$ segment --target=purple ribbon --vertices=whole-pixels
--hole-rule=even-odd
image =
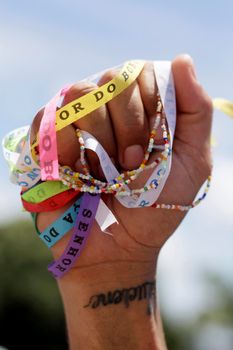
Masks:
[[[70,240],[63,254],[58,260],[54,261],[48,265],[48,270],[52,273],[55,278],[60,278],[71,269],[74,264],[79,256],[80,256],[88,238],[98,207],[100,199],[100,195],[95,194],[85,193],[82,199],[80,209],[76,219],[72,235]]]

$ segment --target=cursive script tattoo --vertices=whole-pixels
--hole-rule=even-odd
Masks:
[[[88,304],[83,307],[85,308],[89,307],[95,309],[99,307],[123,303],[125,307],[129,307],[130,303],[137,300],[150,300],[155,294],[155,281],[149,281],[151,282],[146,282],[141,285],[135,287],[131,287],[126,289],[119,289],[112,291],[108,291],[106,294],[102,293],[91,296]]]

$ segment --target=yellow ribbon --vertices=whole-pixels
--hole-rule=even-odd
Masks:
[[[90,113],[97,109],[111,100],[122,92],[130,85],[133,83],[140,73],[144,65],[144,61],[127,61],[123,66],[119,74],[118,74],[111,80],[109,82],[79,98],[67,104],[61,108],[56,112],[56,131],[60,130],[65,127],[71,124]],[[32,154],[38,143],[38,134],[32,145]]]
[[[221,98],[216,98],[214,99],[213,100],[213,104],[214,108],[215,108],[230,116],[232,119],[233,117],[233,103],[228,100]]]

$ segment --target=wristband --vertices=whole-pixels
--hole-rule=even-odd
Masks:
[[[62,89],[46,104],[43,115],[41,121],[39,131],[39,153],[40,157],[41,177],[42,181],[51,180],[59,180],[58,167],[57,141],[57,137],[56,133],[55,124],[57,105],[61,97],[64,97],[66,93],[70,88],[72,86],[68,85]]]
[[[21,197],[26,201],[30,203],[39,203],[47,199],[52,197],[57,194],[61,193],[68,190],[70,188],[69,187],[65,185],[60,181],[50,181],[48,182],[42,182],[26,191],[21,194]]]
[[[39,232],[38,227],[37,229],[36,219],[37,215],[32,216],[35,224],[36,230],[39,235],[40,239],[46,244],[49,249],[64,236],[70,229],[74,227],[74,224],[80,208],[80,205],[82,198],[80,198],[69,208],[54,222],[49,226],[42,232]]]
[[[10,181],[23,187],[29,188],[36,184],[40,179],[40,169],[38,165],[34,160],[31,154],[30,139],[31,130],[30,126],[27,126],[14,130],[5,136],[2,142],[4,156],[10,168]]]
[[[135,80],[140,73],[144,66],[144,61],[129,61],[124,64],[119,74],[115,76],[112,80],[93,91],[71,102],[59,109],[56,113],[56,131],[60,130],[76,121],[97,109],[111,100],[122,92],[135,81]],[[38,135],[32,146],[32,152],[37,145],[38,147]]]
[[[21,199],[24,209],[29,212],[37,213],[42,212],[53,211],[61,208],[70,201],[77,196],[78,196],[79,192],[72,189],[65,191],[58,194],[46,200],[39,203],[32,203],[26,202],[22,197]]]
[[[175,91],[170,62],[166,62],[154,61],[154,72],[158,87],[159,95],[160,95],[164,111],[168,125],[169,143],[169,152],[166,161],[161,161],[155,168],[145,184],[146,188],[154,187],[153,188],[144,192],[139,195],[130,195],[120,196],[116,194],[116,199],[124,206],[130,208],[137,208],[147,206],[151,206],[158,198],[163,189],[170,171],[172,162],[172,152],[173,138],[176,122],[176,108]],[[82,135],[85,147],[95,152],[99,159],[102,170],[108,182],[118,178],[120,174],[112,163],[107,153],[99,142],[91,135],[85,131],[82,131]],[[128,185],[124,185],[125,191],[129,191]],[[66,183],[65,178],[63,183]]]
[[[76,219],[72,235],[68,244],[64,252],[61,257],[57,260],[48,265],[48,269],[53,275],[56,278],[61,278],[64,274],[70,270],[80,255],[86,243],[88,237],[90,233],[91,227],[95,218],[100,198],[100,195],[96,195],[85,193],[82,198],[80,209]]]
[[[58,165],[56,145],[56,132],[61,129],[95,110],[119,94],[135,80],[144,66],[144,62],[138,61],[132,61],[125,64],[119,74],[109,82],[86,95],[69,103],[56,111],[59,98],[65,94],[68,87],[60,91],[46,106],[39,133],[31,148],[30,145],[30,128],[28,127],[17,130],[6,136],[3,143],[4,149],[4,155],[10,167],[12,181],[29,190],[22,193],[22,203],[27,210],[37,212],[57,209],[79,194],[73,190],[68,190],[72,185],[54,189],[49,185],[38,184],[41,170],[36,162],[38,158],[35,153],[38,149],[38,141],[39,139],[40,160],[43,179],[49,180],[58,179]],[[95,201],[97,197],[99,204],[100,195],[91,195],[96,209],[90,209],[86,201],[89,196],[84,194],[79,215],[70,208],[53,224],[48,227],[41,235],[46,242],[53,245],[56,241],[51,238],[58,239],[67,232],[66,228],[60,233],[59,228],[63,220],[72,225],[76,214],[75,228],[69,244],[61,258],[49,266],[49,270],[57,277],[62,277],[63,273],[70,269],[81,252],[89,234],[89,230],[95,216],[98,221],[110,226],[109,210],[104,210],[100,203],[97,213],[96,212],[98,205]],[[180,210],[188,210],[198,204],[206,195],[208,191],[211,177],[208,178],[204,194],[191,204],[184,206],[168,204],[160,204],[156,202],[165,184],[171,168],[171,152],[168,152],[167,157],[161,159],[143,188],[143,192],[138,195],[132,191],[121,197],[115,192],[117,198],[125,207],[134,208],[149,206],[156,208]],[[167,122],[169,138],[169,150],[172,150],[172,146],[176,120],[176,106],[174,85],[172,77],[171,66],[170,62],[154,62],[154,71]],[[120,177],[106,153],[90,134],[82,132],[85,143],[84,147],[94,150],[100,158],[100,163],[107,180],[114,183],[113,188],[122,185],[114,179]],[[215,107],[232,116],[233,112],[233,106],[228,100],[216,99],[212,101]],[[91,212],[91,220],[87,222],[84,213]],[[85,189],[84,185],[83,190],[91,191],[98,190],[91,187]],[[33,152],[34,160],[31,153]]]

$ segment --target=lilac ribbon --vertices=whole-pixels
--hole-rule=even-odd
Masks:
[[[55,278],[60,278],[71,269],[74,264],[79,256],[80,256],[88,238],[98,207],[100,199],[100,195],[95,194],[85,193],[82,199],[80,209],[76,219],[72,235],[70,240],[64,252],[61,257],[57,260],[53,262],[48,265],[48,270],[52,273]]]

